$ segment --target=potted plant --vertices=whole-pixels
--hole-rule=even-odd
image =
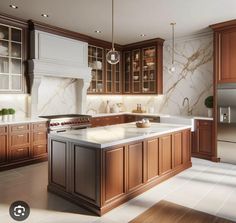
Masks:
[[[5,123],[8,119],[8,115],[9,113],[8,109],[4,108],[2,110],[2,119]]]
[[[16,111],[12,108],[9,108],[8,110],[9,116],[8,114],[9,121],[12,121],[15,117],[14,118],[15,112]]]
[[[2,121],[2,110],[0,110],[0,118]]]
[[[205,103],[205,105],[208,109],[208,117],[212,117],[213,111],[212,113],[213,108],[212,110],[213,106],[213,96],[208,96],[205,100],[204,105]]]

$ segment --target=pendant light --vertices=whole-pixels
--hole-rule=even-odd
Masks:
[[[171,73],[174,73],[175,71],[174,56],[175,52],[174,48],[175,44],[175,27],[176,23],[173,22],[169,24],[172,26],[172,53],[171,57],[172,57],[171,61],[171,65],[168,70],[170,74]]]
[[[115,50],[114,43],[114,0],[112,0],[112,48],[106,55],[106,59],[108,63],[113,64],[117,64],[119,62],[120,58],[120,57],[119,53]]]

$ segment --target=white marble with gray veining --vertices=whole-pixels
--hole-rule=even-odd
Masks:
[[[121,144],[129,143],[133,141],[139,140],[143,140],[147,138],[158,136],[165,134],[171,133],[173,132],[191,128],[191,126],[185,125],[170,124],[158,123],[151,123],[151,126],[148,128],[137,128],[135,123],[129,123],[127,124],[121,124],[109,126],[102,127],[90,128],[78,130],[72,130],[67,132],[57,133],[53,132],[49,134],[49,137],[56,139],[64,140],[77,143],[84,146],[90,147],[101,148],[105,148]]]

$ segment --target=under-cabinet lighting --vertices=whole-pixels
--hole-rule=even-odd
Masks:
[[[94,32],[99,34],[103,33],[99,30],[95,30]]]
[[[145,37],[147,35],[145,34],[140,34],[141,37]]]
[[[17,9],[19,7],[15,5],[10,4],[12,5],[10,5],[8,6],[14,9]]]

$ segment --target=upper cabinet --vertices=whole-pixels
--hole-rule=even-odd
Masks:
[[[123,58],[123,94],[162,94],[163,88],[162,84],[163,76],[163,44],[164,40],[160,39],[154,39],[156,40],[147,41],[128,45],[124,47]]]
[[[219,83],[236,83],[236,62],[235,64],[236,56],[236,20],[231,20],[233,21],[225,22],[209,26],[214,30],[214,62],[215,76],[218,84]]]
[[[122,92],[121,66],[121,62],[117,63],[119,64],[113,65],[109,64],[106,60],[106,53],[110,50],[108,49],[103,47],[99,47],[94,45],[89,45],[88,48],[88,61],[89,65],[92,69],[92,78],[88,92],[90,94],[121,94]],[[119,52],[120,54],[121,56],[121,52]]]
[[[23,24],[23,23],[19,21],[19,25],[16,21],[9,20],[1,16],[0,19],[0,92],[5,93],[18,93],[23,92],[25,88],[24,77],[24,70],[25,70],[23,65],[26,59],[26,29],[27,23]]]

